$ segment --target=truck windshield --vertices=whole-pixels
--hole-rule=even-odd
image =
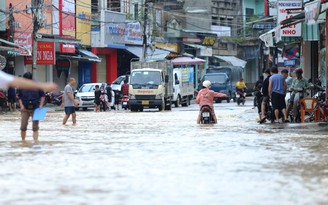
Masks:
[[[87,92],[93,92],[95,89],[95,85],[82,85],[82,86],[79,90],[80,93]]]
[[[120,85],[123,80],[124,82],[125,77],[123,76],[119,76],[116,80],[111,83],[114,84]]]
[[[131,84],[133,85],[134,84],[147,85],[145,84],[158,85],[161,83],[161,73],[158,71],[134,71],[131,76],[130,83]]]
[[[205,75],[205,80],[208,80],[212,83],[225,83],[226,81],[226,76],[224,75]]]

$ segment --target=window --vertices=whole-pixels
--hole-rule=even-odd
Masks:
[[[253,16],[254,14],[254,9],[248,8],[246,8],[246,20],[249,21],[249,18]]]
[[[228,50],[228,44],[226,43],[220,43],[219,46],[219,50]]]

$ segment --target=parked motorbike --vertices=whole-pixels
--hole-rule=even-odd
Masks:
[[[240,104],[244,105],[246,100],[246,94],[245,90],[237,90],[236,94],[237,102],[238,107]]]
[[[287,114],[290,119],[291,122],[299,122],[301,121],[300,114],[300,102],[303,98],[307,96],[307,92],[306,92],[308,88],[304,88],[300,89],[290,89],[289,92],[296,92],[295,95],[294,100],[291,111],[288,113]],[[289,105],[290,101],[290,99],[288,103]]]
[[[206,105],[205,105],[203,106],[202,106],[200,111],[201,113],[201,124],[214,124],[215,122],[211,113],[212,109],[210,106]]]
[[[125,95],[122,97],[122,109],[123,109],[127,110],[129,107],[128,103],[129,101],[129,96]]]
[[[45,95],[44,107],[47,103],[52,104],[59,106],[62,104],[63,91],[56,93],[51,93],[47,92]]]

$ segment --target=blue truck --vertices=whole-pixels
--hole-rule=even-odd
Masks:
[[[227,102],[230,102],[231,98],[235,103],[236,101],[236,84],[242,77],[243,70],[241,67],[233,66],[209,66],[209,69],[207,69],[205,74],[202,79],[202,81],[207,80],[211,81],[212,84],[211,89],[216,92],[226,93],[225,94],[229,97],[225,99],[219,98],[221,99],[215,99],[216,102],[220,102],[223,100],[227,100]]]

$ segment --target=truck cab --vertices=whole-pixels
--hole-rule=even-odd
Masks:
[[[175,107],[179,107],[180,104],[185,107],[189,105],[191,100],[194,96],[194,69],[191,67],[185,67],[183,68],[174,68],[173,73],[173,92],[174,90],[173,96],[172,103],[175,104]]]
[[[169,86],[169,81],[172,82],[166,72],[166,69],[148,68],[142,68],[138,69],[134,69],[131,71],[129,87],[129,103],[131,111],[143,111],[144,108],[158,108],[160,111],[164,109],[169,110],[171,109],[171,96],[173,91],[172,86],[173,85]],[[172,91],[168,92],[169,89],[172,89]]]
[[[225,73],[208,73],[204,75],[203,80],[203,81],[208,80],[212,83],[211,87],[210,89],[216,92],[218,92],[226,94],[229,97],[225,98],[215,98],[216,103],[217,102],[222,102],[220,101],[225,100],[229,103],[232,98],[233,98],[232,83],[227,74]]]

